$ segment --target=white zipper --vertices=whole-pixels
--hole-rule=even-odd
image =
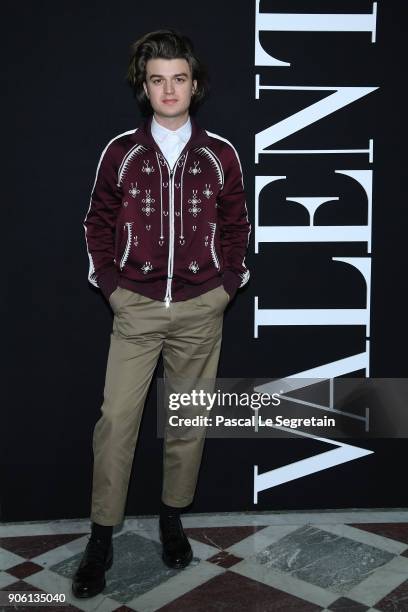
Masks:
[[[168,270],[168,274],[166,290],[165,299],[164,299],[166,307],[169,307],[172,299],[171,292],[171,286],[173,269],[174,261],[174,183],[173,176],[174,172],[173,172],[168,165],[170,182],[169,197],[169,247]],[[175,169],[176,165],[175,163],[174,167]]]

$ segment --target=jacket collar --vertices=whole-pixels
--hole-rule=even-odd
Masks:
[[[153,115],[151,115],[144,119],[138,128],[130,137],[133,141],[147,146],[156,149],[157,145],[151,133],[151,126]],[[190,138],[186,145],[188,149],[198,146],[206,146],[211,144],[211,140],[205,130],[199,126],[194,117],[190,116],[192,130]]]

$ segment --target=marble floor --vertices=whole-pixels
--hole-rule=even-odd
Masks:
[[[182,521],[194,552],[193,562],[184,570],[170,570],[162,563],[157,517],[127,517],[122,525],[114,531],[114,564],[106,574],[107,582],[104,592],[91,599],[77,599],[70,593],[71,578],[79,562],[90,534],[90,520],[44,522],[0,523],[0,610],[13,610],[6,606],[8,591],[29,592],[31,599],[36,593],[65,594],[65,602],[45,606],[29,604],[17,605],[13,609],[40,611],[89,610],[125,612],[188,612],[234,611],[241,612],[311,612],[318,611],[357,612],[369,611],[398,612],[408,611],[408,509],[353,510],[330,510],[323,512],[277,512],[201,514],[183,514]]]

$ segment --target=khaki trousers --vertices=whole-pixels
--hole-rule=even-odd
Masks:
[[[102,525],[116,525],[123,521],[128,488],[135,449],[146,397],[159,356],[162,351],[165,379],[172,383],[172,392],[178,386],[180,392],[190,392],[186,386],[180,388],[180,376],[189,381],[201,378],[216,379],[222,337],[223,315],[229,300],[229,296],[222,285],[197,297],[185,301],[173,302],[167,308],[164,302],[151,299],[121,287],[117,288],[109,298],[114,314],[104,391],[104,399],[101,409],[102,415],[95,425],[93,437],[93,450],[94,458],[91,515],[91,520]],[[194,496],[205,438],[205,431],[184,439],[165,434],[163,444],[163,476],[162,501],[170,506],[181,507],[190,504]]]

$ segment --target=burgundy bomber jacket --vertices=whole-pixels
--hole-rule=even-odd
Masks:
[[[118,285],[169,305],[171,301],[180,301],[195,297],[222,284],[232,300],[238,288],[246,284],[250,275],[245,262],[251,226],[248,220],[241,164],[236,150],[229,141],[200,127],[191,116],[192,135],[171,169],[151,133],[152,114],[138,128],[116,136],[106,146],[99,161],[89,207],[84,222],[86,245],[90,264],[88,279],[94,286],[99,287],[107,300]]]

